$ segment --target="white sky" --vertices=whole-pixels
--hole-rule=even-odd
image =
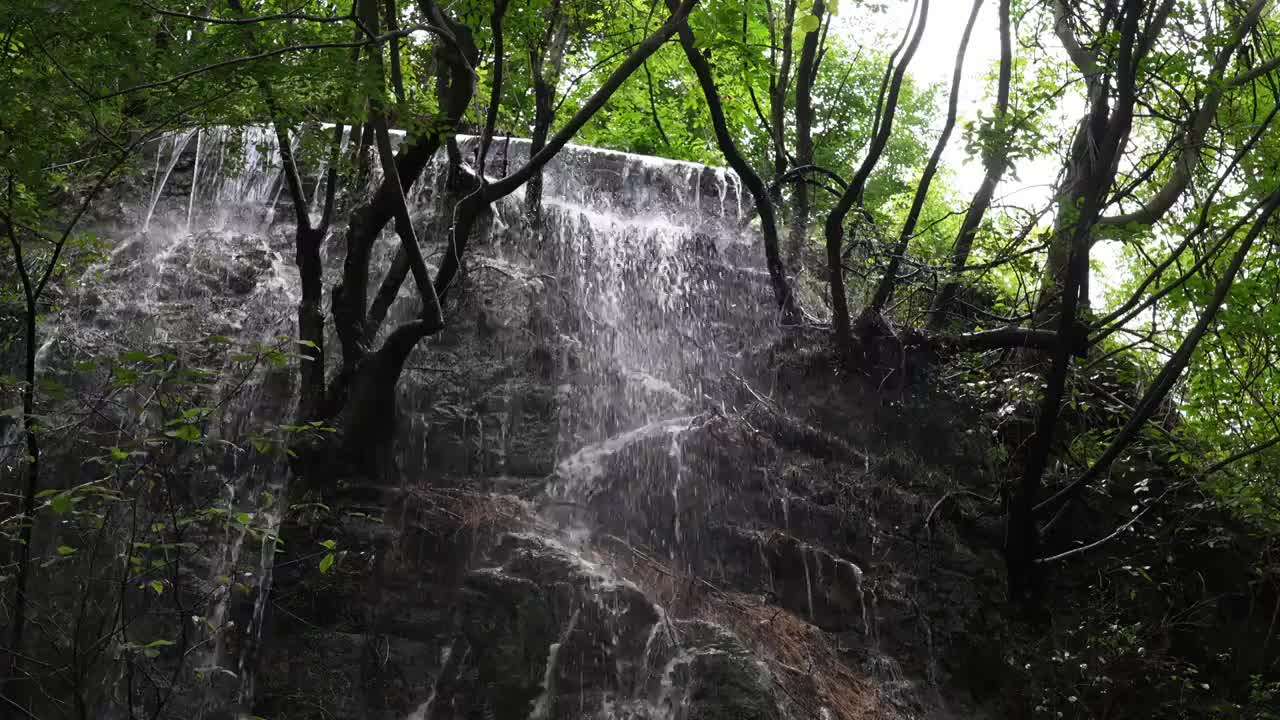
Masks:
[[[978,110],[994,100],[985,78],[992,74],[999,59],[998,0],[986,0],[981,9],[967,49],[960,95],[958,122],[943,158],[944,165],[952,174],[950,181],[966,202],[980,185],[984,172],[980,159],[966,157],[962,134],[964,123],[977,117]],[[923,38],[907,72],[918,83],[940,85],[938,123],[940,132],[949,96],[955,57],[972,7],[972,0],[932,0]],[[891,50],[899,42],[911,16],[913,0],[885,0],[889,7],[887,13],[877,14],[855,7],[843,7],[835,22],[835,29],[861,45],[876,43]],[[1033,161],[1023,160],[1017,167],[1018,180],[1006,175],[996,195],[996,201],[1004,200],[1029,208],[1040,208],[1049,202],[1060,167],[1058,158],[1048,157]],[[1098,243],[1093,252],[1095,264],[1100,269],[1090,287],[1094,307],[1105,307],[1105,297],[1119,268],[1119,250],[1110,243]],[[1065,124],[1074,121],[1077,108],[1067,107],[1060,110],[1061,121]],[[1048,38],[1047,47],[1056,47],[1056,38]],[[1015,38],[1014,53],[1019,52]]]
[[[993,101],[985,77],[993,72],[999,57],[998,0],[986,0],[980,12],[967,49],[960,95],[958,122],[944,157],[944,163],[954,174],[952,182],[962,194],[971,195],[981,182],[983,170],[979,159],[967,159],[963,146],[962,129],[965,121],[975,119],[980,108]],[[971,0],[934,0],[931,4],[924,36],[907,72],[918,83],[939,85],[939,132],[949,97],[955,57],[972,5]],[[888,13],[873,13],[857,7],[841,8],[842,12],[836,19],[836,29],[860,44],[880,43],[883,47],[892,48],[900,41],[911,15],[912,0],[887,0]],[[1053,182],[1058,170],[1056,161],[1019,166],[1020,182],[1006,178],[999,194],[1025,188],[1019,195],[1020,202],[1039,202],[1049,197],[1048,189],[1030,187]]]

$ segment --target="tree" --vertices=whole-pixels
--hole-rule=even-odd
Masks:
[[[832,18],[874,11],[875,4],[826,0],[733,0],[697,7],[696,0],[520,3],[356,0],[348,7],[326,2],[111,2],[87,4],[17,3],[0,21],[8,112],[0,120],[4,196],[0,224],[11,256],[3,299],[22,375],[4,383],[17,397],[23,440],[15,508],[2,519],[11,542],[10,703],[25,710],[38,658],[29,656],[32,577],[44,559],[98,556],[116,533],[152,533],[158,545],[181,544],[198,523],[232,523],[269,547],[274,531],[193,503],[166,500],[167,525],[147,530],[130,491],[143,480],[169,483],[184,466],[151,472],[148,452],[214,453],[204,424],[218,413],[181,374],[156,369],[177,359],[140,350],[114,360],[125,381],[104,393],[155,390],[163,428],[136,427],[138,446],[98,446],[95,465],[115,494],[92,498],[91,482],[62,487],[43,469],[50,437],[42,419],[57,392],[35,361],[43,317],[56,312],[63,279],[93,258],[94,243],[79,231],[102,193],[158,134],[189,126],[270,124],[290,206],[300,287],[294,348],[250,347],[242,371],[289,366],[301,391],[296,409],[247,439],[262,455],[291,456],[293,473],[326,488],[337,478],[389,479],[396,390],[410,353],[449,324],[469,248],[494,206],[522,188],[529,230],[543,222],[542,172],[571,140],[729,166],[751,197],[774,302],[784,326],[805,323],[805,251],[821,245],[834,353],[845,371],[891,374],[878,355],[882,343],[906,344],[897,327],[923,325],[945,358],[980,352],[988,365],[1010,361],[1034,379],[1035,413],[1013,435],[1003,476],[1007,532],[1003,548],[1011,598],[1033,617],[1043,614],[1043,572],[1052,564],[1083,556],[1139,522],[1141,513],[1103,537],[1067,549],[1045,545],[1045,529],[1153,430],[1162,411],[1181,401],[1180,425],[1158,430],[1205,453],[1203,472],[1234,504],[1275,525],[1276,492],[1265,485],[1280,435],[1272,298],[1280,284],[1275,261],[1280,63],[1273,48],[1278,27],[1269,0],[1196,5],[1166,0],[1026,3],[973,1],[954,64],[944,113],[934,113],[934,92],[911,79],[935,2],[917,0],[897,47],[887,53],[856,47]],[[107,637],[133,652],[130,668],[150,677],[158,639],[189,649],[201,641],[183,633],[143,639],[130,626],[175,582],[173,565],[135,568],[129,554],[118,589],[93,597]],[[1070,407],[1090,368],[1118,355],[1150,370],[1116,427],[1082,428]],[[993,107],[965,129],[960,108],[968,43],[986,7],[993,7],[1001,54],[988,83]],[[451,223],[439,238],[416,226],[406,197],[439,157],[445,166]],[[1046,208],[1007,201],[998,192],[1031,159],[1060,165]],[[948,192],[946,156],[959,127],[982,166],[982,180],[970,199]],[[87,506],[109,508],[121,524],[76,530],[91,543],[60,546],[38,518],[73,516]],[[1092,307],[1099,244],[1121,245],[1127,276],[1103,308]],[[530,136],[530,155],[516,167],[493,168],[489,151],[503,134]],[[341,278],[325,295],[324,243],[343,258]],[[92,656],[64,673],[82,690],[103,658]],[[373,252],[390,225],[398,253],[384,268]],[[411,319],[387,326],[407,280]],[[156,684],[148,709],[165,706],[174,689]],[[328,168],[320,185],[308,189],[305,174],[311,164]],[[430,243],[443,250],[437,268],[427,264]],[[464,158],[459,133],[478,135]],[[365,192],[376,159],[382,180]],[[1054,125],[1054,111],[1070,113],[1073,122]],[[144,693],[131,679],[128,702]],[[1088,445],[1082,458],[1062,448]],[[392,127],[407,131],[397,149]]]
[[[1026,241],[1034,235],[1038,213],[1014,237],[990,241],[1005,246],[993,263],[969,267],[975,242],[1007,220],[989,217],[997,187],[1016,159],[1045,151],[1036,115],[1062,98],[1061,87],[1080,87],[1085,113],[1063,147],[1062,171],[1055,192],[1052,228],[1043,231],[1045,256],[1037,290],[1000,302],[1024,310],[1005,317],[989,312],[983,320],[1001,320],[1004,326],[937,338],[942,345],[957,349],[1033,348],[1048,354],[1037,418],[1018,459],[1022,467],[1009,492],[1006,555],[1012,595],[1030,609],[1039,608],[1039,514],[1053,507],[1071,491],[1061,490],[1048,501],[1042,494],[1043,477],[1053,454],[1074,358],[1088,356],[1089,347],[1134,317],[1134,307],[1150,307],[1186,283],[1186,272],[1150,296],[1152,286],[1204,232],[1218,233],[1214,253],[1241,237],[1238,259],[1243,264],[1258,235],[1266,232],[1270,189],[1251,180],[1230,210],[1213,220],[1214,194],[1259,155],[1256,139],[1265,133],[1233,131],[1222,111],[1271,83],[1278,62],[1265,49],[1252,68],[1241,68],[1242,56],[1252,47],[1269,47],[1270,26],[1262,19],[1268,4],[1258,1],[1241,8],[1192,8],[1171,2],[1130,0],[1087,6],[1052,3],[1047,16],[1034,9],[1019,10],[1018,21],[1050,28],[1065,49],[1067,63],[1041,56],[1014,62],[1014,5],[1000,2],[998,16],[1001,44],[993,114],[982,119],[974,141],[985,175],[956,232],[948,278],[934,297],[928,323],[935,332],[943,328],[962,273],[1016,265],[1019,258],[1040,252]],[[894,334],[883,315],[904,278],[899,269],[910,260],[908,252],[956,117],[954,103],[965,46],[962,41],[953,82],[952,105],[930,158],[926,163],[874,291],[855,324],[849,308],[845,239],[850,227],[864,218],[858,212],[893,135],[908,71],[929,18],[930,2],[918,1],[902,42],[886,63],[870,142],[860,162],[846,174],[837,163],[833,175],[844,178],[824,221],[834,350],[854,367],[874,364],[874,346],[882,336]],[[1089,322],[1090,252],[1099,240],[1119,238],[1136,249],[1149,242],[1179,203],[1204,220],[1161,261],[1137,251],[1154,269],[1114,313],[1095,325]],[[1068,487],[1078,489],[1105,468],[1166,397],[1220,309],[1241,267],[1233,258],[1199,308],[1188,308],[1195,321],[1177,328],[1183,340],[1108,451]],[[1068,75],[1058,89],[1022,85],[1014,70],[1039,66]],[[781,14],[788,27],[802,21],[812,31],[824,8],[787,4]],[[1210,35],[1197,66],[1179,53],[1186,37]],[[1214,159],[1206,159],[1203,146],[1212,126],[1231,141]],[[742,164],[733,139],[716,136],[730,165]],[[1184,195],[1195,177],[1215,186],[1209,197]],[[710,106],[719,105],[714,84],[705,71],[698,73]],[[700,63],[696,43],[681,35],[688,62],[697,70]],[[797,98],[796,117],[806,121],[808,108]],[[778,132],[769,133],[777,162]],[[975,3],[969,26],[973,27],[980,3]],[[779,52],[790,58],[786,41]],[[784,61],[782,75],[792,72]]]
[[[107,3],[93,9],[53,9],[39,3],[16,5],[7,16],[2,46],[5,63],[3,94],[14,107],[0,126],[4,152],[4,205],[0,221],[13,262],[6,274],[19,285],[22,324],[17,344],[21,349],[21,376],[14,384],[21,399],[21,422],[25,453],[17,512],[4,519],[5,533],[17,531],[4,566],[13,573],[14,585],[6,641],[9,670],[5,701],[22,710],[28,693],[25,648],[37,505],[42,488],[42,436],[46,431],[38,408],[41,379],[38,375],[39,318],[57,306],[58,287],[65,274],[91,257],[91,239],[80,235],[80,225],[96,200],[149,140],[191,117],[208,99],[156,106],[145,118],[123,102],[102,104],[92,89],[74,80],[106,61],[126,66],[164,60],[149,35],[115,32],[133,19],[134,11],[125,3]],[[132,79],[126,76],[107,79],[116,89]],[[56,36],[47,32],[50,27],[60,28]],[[43,122],[51,115],[62,122]]]
[[[322,292],[318,254],[331,218],[338,174],[331,170],[322,220],[313,226],[291,148],[284,102],[277,97],[269,78],[258,77],[254,80],[276,127],[281,159],[296,215],[297,260],[304,292],[299,311],[300,338],[307,361],[301,364],[303,395],[299,410],[301,420],[330,422],[340,431],[320,447],[301,449],[298,470],[305,473],[331,468],[334,461],[358,473],[387,473],[389,427],[394,418],[394,390],[406,358],[419,341],[443,328],[446,317],[442,304],[464,259],[470,235],[487,208],[531,180],[676,29],[672,20],[648,32],[558,131],[520,167],[496,182],[486,182],[484,159],[495,132],[505,92],[504,3],[493,5],[487,37],[494,51],[489,77],[489,98],[481,130],[477,171],[458,201],[444,259],[434,278],[430,278],[404,196],[440,148],[450,146],[476,95],[476,65],[479,59],[474,32],[430,2],[419,2],[420,26],[436,35],[436,95],[432,117],[413,126],[412,135],[394,156],[388,126],[386,52],[404,30],[380,29],[381,17],[399,17],[400,11],[393,2],[383,7],[361,2],[346,19],[358,27],[356,39],[340,45],[355,48],[354,58],[365,77],[368,117],[339,117],[330,150],[331,157],[338,152],[342,127],[368,125],[372,131],[385,178],[375,193],[351,210],[345,233],[345,257],[342,281],[333,291],[330,314],[341,345],[339,369],[324,384],[324,320],[317,310]],[[370,304],[371,250],[383,227],[393,219],[402,250],[385,274]],[[419,293],[420,317],[388,330],[379,344],[378,340],[387,309],[410,273]],[[553,116],[547,114],[545,93],[533,118],[546,134]],[[398,98],[406,94],[391,61],[392,95]],[[247,18],[237,6],[239,28],[268,22],[261,18]],[[456,152],[450,152],[454,175],[467,175]],[[689,14],[692,1],[675,8],[676,18]],[[301,45],[300,39],[284,37],[275,42]],[[196,22],[219,23],[222,18],[196,18]]]

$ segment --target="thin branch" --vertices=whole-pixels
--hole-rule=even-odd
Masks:
[[[1190,360],[1201,339],[1225,302],[1248,253],[1280,205],[1280,188],[1272,193],[1263,206],[1261,215],[1256,220],[1214,288],[1213,295],[1197,320],[1140,401],[1135,411],[1096,462],[1078,478],[1047,499],[1035,506],[1035,512],[1040,512],[1070,497],[1102,473],[1128,445],[1171,390],[1175,381]]]
[[[386,111],[380,98],[375,94],[370,100],[370,121],[374,128],[379,157],[385,180],[389,185],[391,190],[396,231],[399,237],[423,303],[422,318],[428,333],[444,327],[442,308],[420,249],[397,168],[386,120]],[[377,0],[361,0],[361,20],[376,29],[378,18]],[[384,77],[380,54],[373,54],[370,59],[381,84]]]
[[[159,15],[187,19],[206,24],[231,25],[246,25],[281,20],[288,20],[324,23],[335,23],[355,20],[354,15],[350,14],[339,16],[306,14],[296,10],[254,17],[238,18],[220,18],[198,15],[161,8],[146,0],[140,0],[141,4]]]
[[[900,237],[867,311],[872,316],[879,315],[890,301],[899,282],[898,273],[900,258],[906,254],[943,154],[956,124],[965,57],[972,33],[984,0],[974,0],[969,16],[963,31],[954,62],[952,81],[947,113],[943,128],[923,171],[906,218],[901,229]]]
[[[652,117],[657,131],[663,143],[667,148],[671,148],[672,144],[664,129],[658,112],[654,88],[653,78],[646,59],[642,66],[646,76],[649,103]],[[751,96],[756,108],[757,115],[761,112],[758,103],[755,99],[754,89],[751,89]],[[760,119],[764,120],[762,114]]]
[[[381,44],[393,38],[409,36],[415,32],[425,30],[441,35],[443,31],[437,26],[423,23],[374,37],[366,41],[330,42],[293,45],[214,63],[181,73],[167,79],[139,84],[94,98],[99,101],[147,90],[178,84],[195,76],[216,70],[254,62],[295,52],[314,50],[359,48]]]
[[[336,189],[339,177],[339,166],[341,159],[341,145],[346,129],[343,123],[339,123],[334,126],[334,134],[331,143],[327,169],[325,179],[325,196],[319,228],[323,231],[327,231],[331,223],[336,200]],[[352,143],[356,141],[355,134],[356,127],[351,126]]]
[[[1129,520],[1117,528],[1111,533],[1089,544],[1046,557],[1036,559],[1036,564],[1044,564],[1063,560],[1095,549],[1118,537],[1134,525],[1162,500],[1174,488],[1172,487],[1147,504],[1147,506]]]
[[[817,165],[810,164],[796,167],[789,170],[770,184],[770,190],[774,189],[786,183],[791,182],[810,174],[818,174],[829,178],[835,182],[839,189],[838,191],[831,190],[838,197],[848,187],[848,183],[834,171]],[[820,187],[830,187],[824,185]]]
[[[798,323],[801,316],[786,277],[779,250],[776,209],[763,181],[741,154],[729,129],[722,100],[707,59],[697,47],[697,42],[687,21],[682,21],[678,30],[680,43],[701,87],[710,113],[718,147],[728,163],[751,193],[760,219],[767,265],[776,304],[786,323]],[[673,13],[677,12],[676,0],[666,0]]]
[[[390,65],[390,77],[393,91],[395,95],[398,110],[402,110],[406,102],[406,93],[404,85],[400,54],[400,43],[398,37],[392,37],[389,42],[388,57]],[[384,0],[384,12],[388,31],[393,33],[399,30],[398,14],[395,0]]]
[[[586,101],[565,126],[550,139],[545,147],[526,162],[524,166],[498,181],[487,186],[485,193],[486,201],[493,202],[515,191],[557,154],[569,141],[605,104],[612,95],[643,62],[676,33],[699,0],[684,0],[672,17],[657,30],[636,46],[632,52]]]
[[[1058,347],[1059,334],[1055,331],[1012,326],[948,337],[939,338],[941,343],[966,351],[980,351],[1001,348],[1034,348],[1042,350],[1051,350]]]
[[[1275,56],[1249,70],[1235,76],[1226,81],[1226,85],[1233,87],[1239,87],[1260,78],[1273,72],[1280,68],[1280,56]]]
[[[1261,211],[1261,206],[1253,207],[1223,233],[1217,242],[1207,248],[1199,259],[1179,276],[1145,299],[1141,299],[1141,292],[1162,274],[1180,255],[1183,248],[1177,249],[1148,276],[1137,291],[1121,306],[1114,312],[1097,323],[1099,330],[1091,339],[1091,343],[1096,343],[1108,336],[1124,329],[1127,323],[1183,285],[1216,257],[1238,230],[1248,223],[1256,212]],[[1182,246],[1189,246],[1192,240],[1204,232],[1198,228],[1199,232],[1192,232],[1184,242]]]
[[[1200,473],[1200,477],[1206,477],[1228,468],[1230,465],[1271,448],[1280,444],[1280,434],[1268,440],[1240,451],[1223,460],[1216,463]]]
[[[1002,134],[998,146],[983,148],[984,177],[967,210],[953,245],[951,267],[957,275],[965,269],[975,240],[996,189],[1002,180],[1007,167],[1009,136]],[[1011,20],[1011,0],[1000,0],[999,11],[1000,59],[997,82],[997,96],[994,119],[997,128],[1011,134],[1015,128],[1006,127],[1009,114],[1010,91],[1013,62]],[[945,320],[947,307],[958,291],[959,279],[952,279],[945,284],[932,300],[927,326],[932,331],[938,330]]]
[[[1227,89],[1234,85],[1214,80],[1223,76],[1231,59],[1260,20],[1262,13],[1271,0],[1257,0],[1237,26],[1231,38],[1219,51],[1206,75],[1211,87],[1196,112],[1188,116],[1187,123],[1180,131],[1176,141],[1181,147],[1174,164],[1173,172],[1166,183],[1137,211],[1100,218],[1099,225],[1124,226],[1132,224],[1151,224],[1157,222],[1176,202],[1190,184],[1193,174],[1200,164],[1200,150],[1208,131],[1218,116],[1218,109]]]
[[[919,18],[901,57],[889,78],[888,89],[883,101],[878,107],[883,107],[883,115],[878,110],[878,123],[866,155],[845,191],[827,217],[824,228],[828,265],[830,298],[832,307],[834,333],[839,352],[847,352],[851,341],[852,330],[850,321],[847,294],[844,283],[841,249],[845,233],[844,222],[855,203],[860,203],[869,177],[883,155],[891,134],[902,85],[907,69],[922,39],[928,20],[930,0],[919,0]]]
[[[477,162],[478,166],[477,174],[482,186],[485,181],[485,165],[489,149],[497,123],[504,83],[504,43],[503,22],[508,5],[508,0],[495,0],[490,19],[494,57],[493,62],[490,101],[486,111],[484,124],[479,142]]]

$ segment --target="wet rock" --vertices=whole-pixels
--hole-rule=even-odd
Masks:
[[[203,536],[177,592],[222,625],[200,658],[211,682],[181,694],[172,711],[191,716],[254,714],[273,719],[359,717],[375,720],[576,720],[590,718],[713,720],[804,717],[744,638],[703,618],[673,616],[654,604],[655,591],[622,577],[576,533],[575,516],[557,528],[510,500],[483,495],[491,488],[569,487],[565,507],[639,546],[655,548],[674,573],[695,572],[742,591],[772,589],[778,602],[828,628],[852,627],[861,616],[839,552],[812,535],[845,529],[836,481],[796,506],[795,520],[809,523],[757,543],[784,486],[809,496],[803,470],[781,473],[782,458],[822,444],[814,474],[829,477],[833,463],[854,457],[848,448],[800,431],[788,441],[751,441],[722,385],[773,339],[768,286],[753,234],[740,226],[749,209],[735,178],[721,170],[570,147],[549,169],[544,224],[531,228],[518,201],[500,204],[478,234],[448,306],[448,326],[410,356],[386,427],[364,428],[393,444],[397,474],[381,484],[321,462],[306,482],[284,483],[284,464],[258,463],[231,449],[182,475],[191,506],[249,513],[280,523],[281,543],[239,531]],[[48,350],[55,365],[132,350],[197,347],[209,335],[226,336],[237,350],[293,334],[297,299],[288,206],[278,205],[269,134],[204,130],[169,138],[153,159],[160,173],[131,231],[101,267]],[[232,438],[291,417],[292,372],[257,370],[214,438]],[[414,217],[431,257],[438,258],[448,219],[439,175],[427,176],[413,189]],[[406,283],[382,330],[415,316],[417,301]],[[229,347],[200,351],[198,367],[226,372]],[[397,244],[389,229],[374,250],[383,266]],[[341,252],[325,257],[327,287],[341,274]],[[799,580],[808,562],[814,601]],[[215,403],[220,388],[207,388],[199,401]],[[518,161],[519,143],[497,144]],[[226,169],[209,162],[225,153]]]
[[[286,544],[306,548],[305,536],[323,532],[336,538],[347,555],[330,577],[298,569],[283,557],[276,592],[292,588],[264,628],[262,680],[255,712],[281,719],[312,717],[305,707],[291,706],[288,697],[303,683],[314,683],[326,711],[338,716],[403,719],[431,704],[432,717],[460,720],[478,716],[506,719],[586,720],[608,712],[639,718],[669,717],[665,708],[678,709],[680,718],[783,718],[770,675],[731,634],[704,623],[669,623],[642,591],[558,541],[531,532],[491,532],[413,524],[391,529],[348,519],[322,529],[298,527],[286,533]],[[425,517],[433,512],[422,501],[407,497],[403,517]],[[416,620],[396,616],[417,612]]]
[[[692,678],[684,699],[687,720],[776,720],[785,716],[772,687],[772,679],[754,656],[737,648],[726,651],[716,649],[699,653],[690,664],[689,672]]]

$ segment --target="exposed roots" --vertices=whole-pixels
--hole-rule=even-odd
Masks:
[[[428,518],[434,517],[438,520],[437,527],[450,527],[457,531],[484,531],[496,533],[525,531],[539,525],[539,521],[532,515],[527,505],[515,497],[455,488],[432,488],[416,492],[422,508]]]
[[[875,684],[869,677],[851,670],[831,646],[825,633],[787,610],[767,603],[760,596],[722,591],[710,582],[687,573],[674,570],[663,562],[615,537],[603,538],[615,567],[649,593],[672,617],[710,621],[732,630],[771,670],[781,691],[808,717],[819,718],[824,707],[837,720],[890,720],[898,716],[893,708],[881,700]]]
[[[735,594],[726,597],[724,602],[709,604],[706,617],[731,629],[766,661],[789,697],[812,717],[821,717],[819,708],[826,707],[833,717],[845,720],[888,720],[897,716],[892,708],[881,702],[874,681],[848,668],[831,647],[825,634],[790,611],[764,603],[758,596]]]

